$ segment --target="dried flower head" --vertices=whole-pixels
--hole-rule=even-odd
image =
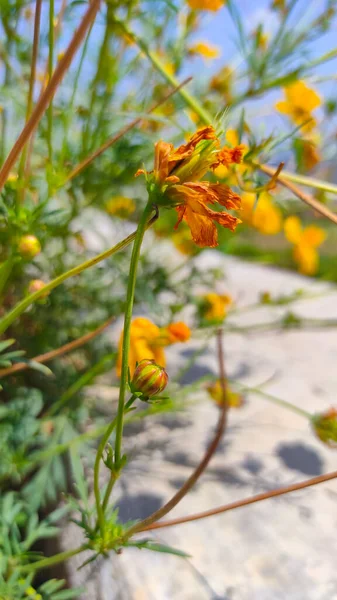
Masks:
[[[323,413],[315,415],[312,419],[312,423],[314,430],[316,434],[322,442],[333,448],[337,448],[337,409],[331,407],[329,410]]]

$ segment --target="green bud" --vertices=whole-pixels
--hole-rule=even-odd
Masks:
[[[145,400],[162,392],[165,388],[168,382],[168,376],[164,368],[156,364],[154,360],[144,359],[137,364],[131,383],[131,391],[134,393],[141,393]]]

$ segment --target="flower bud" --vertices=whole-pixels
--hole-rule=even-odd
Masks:
[[[37,279],[35,279],[30,281],[28,288],[28,293],[31,294],[41,290],[42,289],[46,286],[45,282],[42,282],[44,281]],[[49,295],[50,291],[47,291],[40,295],[41,299],[45,298]]]
[[[312,425],[316,434],[321,441],[326,444],[332,448],[337,448],[337,409],[331,407],[329,410],[323,413],[317,414],[313,416],[312,421]]]
[[[41,250],[41,246],[39,240],[33,235],[23,235],[19,241],[18,248],[19,251],[22,256],[29,259],[34,258],[38,254],[39,254]]]
[[[141,393],[145,399],[155,396],[164,390],[168,382],[168,376],[164,368],[156,364],[154,360],[144,359],[139,362],[136,368],[131,383],[131,391],[135,393]]]

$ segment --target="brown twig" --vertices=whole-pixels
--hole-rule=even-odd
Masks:
[[[278,489],[258,494],[245,499],[220,506],[220,507],[192,515],[152,524],[152,525],[143,528],[142,531],[148,530],[152,530],[176,525],[198,520],[215,515],[230,511],[235,509],[289,493],[306,488],[335,479],[337,478],[337,471],[335,471],[330,473],[312,478],[306,481],[282,487]]]
[[[64,183],[66,183],[75,177],[95,159],[137,125],[145,118],[143,117],[137,117],[116,134],[110,138],[99,148],[75,167],[74,168],[67,177]],[[188,77],[178,86],[169,92],[159,101],[150,107],[145,114],[149,114],[165,103],[168,99],[178,91],[185,85],[191,81],[192,77]]]
[[[217,333],[218,351],[219,371],[223,394],[223,402],[220,410],[218,422],[214,437],[207,449],[204,456],[193,472],[174,496],[162,507],[151,515],[129,529],[126,533],[127,538],[135,534],[152,528],[152,524],[160,519],[170,512],[192,488],[207,467],[217,448],[224,432],[227,421],[227,413],[228,405],[226,400],[227,390],[226,377],[224,363],[224,357],[222,341],[222,332],[220,329]]]
[[[50,81],[38,100],[34,109],[29,119],[12,148],[1,169],[0,174],[0,192],[6,181],[10,171],[30,137],[35,130],[45,111],[56,92],[58,86],[63,78],[73,59],[90,25],[94,19],[99,9],[101,0],[92,0],[86,13],[85,14],[68,47],[58,64]]]
[[[41,363],[45,363],[67,353],[68,353],[82,346],[90,341],[100,334],[104,330],[114,321],[115,317],[112,317],[93,331],[86,334],[77,339],[49,352],[39,355],[34,358],[30,359],[30,362]],[[30,368],[30,363],[17,363],[10,367],[0,370],[0,377],[2,377],[16,373]]]
[[[275,177],[275,170],[267,165],[255,165],[260,171],[275,179],[283,186],[288,189],[301,200],[323,216],[327,218],[334,223],[337,224],[337,214],[333,213],[329,208],[317,200],[309,194],[304,192],[297,186],[289,181],[285,177],[279,176]]]

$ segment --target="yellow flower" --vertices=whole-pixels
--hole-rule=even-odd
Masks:
[[[204,318],[210,321],[222,321],[225,317],[227,313],[227,309],[232,303],[232,299],[228,294],[220,295],[212,292],[203,296],[203,301],[202,312]]]
[[[317,271],[319,263],[319,256],[317,249],[324,241],[326,238],[326,234],[324,230],[317,226],[313,225],[303,228],[300,219],[295,216],[289,216],[284,223],[284,229],[285,235],[289,242],[294,245],[293,253],[293,257],[296,263],[298,264],[300,272],[307,275],[312,275]]]
[[[223,391],[221,383],[222,381],[218,380],[206,388],[209,394],[216,404],[221,407],[224,403],[223,396]],[[232,391],[226,383],[226,402],[230,408],[240,408],[244,403],[244,399],[242,395],[238,393]]]
[[[115,196],[106,202],[105,206],[106,210],[110,215],[122,218],[126,218],[132,214],[135,210],[136,206],[135,202],[131,199],[127,197],[119,196]]]
[[[225,4],[225,0],[187,0],[187,2],[190,8],[194,10],[206,10],[214,12],[218,11]]]
[[[309,132],[316,126],[316,121],[311,112],[321,105],[321,98],[313,89],[308,87],[303,81],[299,81],[292,84],[283,89],[285,96],[285,100],[281,101],[276,104],[276,109],[280,112],[287,115],[297,126],[302,126],[302,132]]]
[[[257,199],[256,194],[247,192],[242,195],[242,212],[241,214],[243,222],[249,224],[263,234],[268,235],[276,235],[282,228],[282,213],[278,206],[275,205],[272,200],[272,196],[267,192],[262,192]]]
[[[190,329],[183,322],[173,323],[161,329],[148,319],[143,317],[134,318],[131,324],[129,358],[129,369],[132,376],[136,366],[141,360],[148,359],[153,360],[160,366],[165,367],[166,363],[166,359],[164,351],[164,347],[175,343],[188,341],[190,334]],[[122,332],[119,342],[117,364],[117,372],[119,376],[121,372],[121,365],[123,341],[123,334]]]
[[[198,42],[189,48],[189,54],[194,55],[199,55],[206,59],[214,59],[219,57],[220,55],[220,51],[219,47],[203,42]]]

